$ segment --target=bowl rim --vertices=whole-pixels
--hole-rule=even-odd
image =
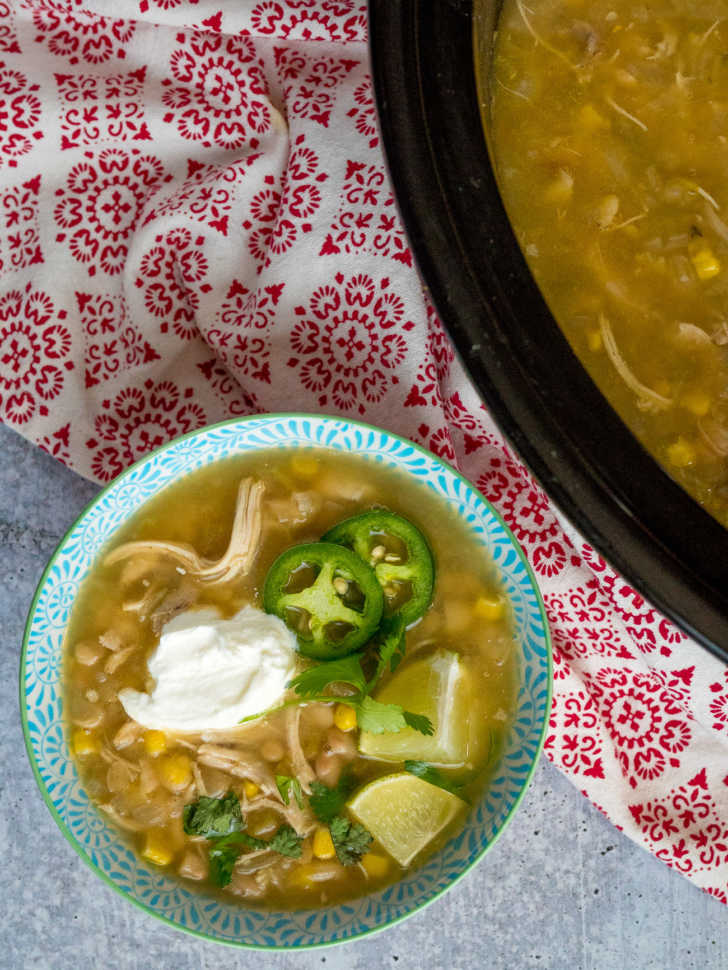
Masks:
[[[239,949],[264,952],[289,952],[320,949],[358,941],[388,929],[426,908],[453,888],[483,859],[510,824],[528,790],[543,751],[551,707],[553,687],[553,657],[551,633],[542,595],[531,566],[515,536],[499,512],[465,476],[446,461],[415,442],[398,434],[368,423],[333,414],[297,412],[267,412],[223,420],[176,437],[141,457],[109,482],[87,503],[57,543],[39,579],[28,613],[24,629],[19,666],[19,702],[24,743],[35,780],[46,806],[64,837],[84,863],[122,898],[163,923],[198,939]],[[335,421],[387,436],[415,450],[448,469],[451,474],[472,490],[499,523],[525,569],[536,597],[543,633],[546,661],[546,693],[542,723],[537,745],[520,790],[501,826],[476,856],[444,886],[423,902],[383,923],[345,938],[287,945],[263,945],[235,939],[222,938],[174,921],[125,891],[92,860],[55,809],[37,765],[30,737],[27,699],[25,695],[25,675],[29,640],[39,600],[58,555],[73,531],[112,488],[116,487],[136,469],[162,453],[179,445],[181,441],[203,435],[222,427],[235,426],[267,419],[275,421],[290,419],[300,420]],[[320,910],[337,908],[332,906],[316,908]],[[301,445],[281,446],[293,449]],[[326,448],[325,443],[314,447]]]

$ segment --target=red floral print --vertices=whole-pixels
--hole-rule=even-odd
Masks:
[[[375,103],[370,79],[366,78],[357,88],[354,93],[354,105],[347,113],[354,121],[355,131],[366,139],[370,148],[375,148],[379,145],[379,141]]]
[[[709,710],[713,719],[712,724],[713,730],[728,732],[728,669],[724,673],[724,684],[719,681],[710,684],[710,690],[713,696],[709,703]]]
[[[320,251],[320,255],[361,252],[386,257],[408,266],[412,266],[412,257],[402,229],[383,166],[367,164],[362,162],[348,161],[346,177],[341,196],[339,210]]]
[[[631,814],[645,836],[653,852],[669,865],[685,873],[715,869],[728,863],[728,823],[709,792],[706,768],[702,768],[688,783],[671,792],[664,798],[658,798],[629,806]],[[717,889],[717,896],[726,895],[722,889]]]
[[[322,285],[312,294],[307,307],[302,305],[295,308],[298,319],[291,330],[290,345],[294,355],[288,359],[288,366],[295,369],[303,386],[317,395],[318,404],[323,407],[330,402],[342,410],[356,410],[362,415],[366,409],[365,403],[379,403],[390,385],[399,382],[395,370],[406,358],[407,342],[400,331],[412,329],[412,321],[404,321],[405,302],[390,290],[389,279],[376,280],[367,274],[359,274],[348,278],[340,273],[335,276],[333,285]]]
[[[61,148],[66,149],[109,141],[142,141],[152,139],[144,116],[143,95],[146,67],[123,74],[109,75],[55,74],[59,96],[63,105],[61,117]]]
[[[153,155],[142,155],[138,148],[127,151],[104,149],[100,153],[84,152],[84,159],[72,168],[65,186],[55,192],[59,200],[54,209],[54,216],[57,226],[64,231],[57,234],[56,242],[66,241],[75,260],[84,265],[89,275],[95,275],[97,268],[111,275],[120,274],[126,262],[129,240],[149,196],[171,176],[165,174],[162,164]]]
[[[366,5],[362,0],[297,0],[293,3],[282,0],[263,0],[254,6],[251,16],[251,27],[253,32],[291,39],[342,41],[365,41],[367,24]]]
[[[426,303],[427,315],[427,336],[425,353],[417,371],[415,382],[410,389],[404,401],[404,407],[425,406],[443,407],[443,388],[448,379],[454,354],[450,343],[431,303],[428,299]],[[464,414],[466,410],[458,396],[454,395],[451,404],[449,419],[457,423],[456,417]]]
[[[0,277],[3,273],[43,263],[39,234],[38,210],[41,179],[39,175],[19,185],[0,188]]]
[[[14,24],[13,10],[7,0],[0,0],[0,53],[20,53],[20,49]]]
[[[182,228],[156,236],[155,243],[141,259],[139,275],[135,279],[135,286],[141,290],[147,311],[153,316],[162,319],[159,328],[162,333],[167,333],[171,324],[173,332],[182,339],[190,340],[198,334],[196,312],[199,306],[199,294],[210,292],[210,284],[205,282],[209,266],[202,249],[204,236],[193,238],[189,230]]]
[[[198,370],[203,374],[216,396],[225,407],[227,413],[233,416],[243,416],[260,413],[261,409],[256,397],[252,392],[245,390],[229,372],[217,357],[213,357],[197,365]]]
[[[605,778],[599,715],[593,701],[585,692],[580,691],[575,693],[561,694],[556,698],[549,721],[549,730],[545,742],[545,748],[553,760],[572,775],[602,779]]]
[[[29,153],[37,141],[44,136],[39,124],[42,112],[42,107],[39,95],[39,85],[30,83],[25,74],[9,68],[0,60],[0,170],[4,164],[14,168],[21,157]]]
[[[187,178],[175,192],[164,199],[147,214],[144,224],[150,223],[163,216],[178,212],[183,212],[194,217],[201,223],[225,236],[229,233],[229,212],[237,200],[236,190],[244,180],[247,170],[260,156],[256,154],[249,154],[244,158],[224,166],[203,163],[190,159],[187,164]]]
[[[597,702],[604,725],[612,739],[622,770],[633,788],[637,787],[640,780],[652,780],[661,776],[669,766],[677,767],[681,764],[678,755],[688,747],[692,736],[692,729],[682,709],[656,679],[647,675],[616,668],[602,668],[596,675],[588,678],[590,692]]]
[[[162,97],[163,104],[169,109],[164,116],[164,122],[175,123],[181,137],[197,142],[204,147],[215,145],[228,149],[239,149],[248,143],[257,148],[257,140],[250,135],[262,135],[270,129],[272,119],[263,69],[252,42],[246,38],[195,31],[176,35],[181,46],[173,53],[171,60],[172,80],[166,78],[162,83],[166,90]]]
[[[250,213],[256,222],[246,219],[243,223],[243,228],[250,231],[249,248],[260,269],[271,264],[272,259],[289,250],[300,237],[312,232],[314,226],[310,220],[321,204],[322,194],[321,185],[328,177],[326,173],[321,171],[318,154],[305,145],[305,135],[300,135],[294,140],[280,188],[272,175],[265,178],[266,187],[254,196],[250,208]]]
[[[65,425],[54,431],[41,436],[37,442],[40,448],[52,456],[65,463],[69,463],[71,459],[70,434],[71,426],[69,421]]]
[[[128,369],[160,359],[160,356],[134,324],[128,318],[123,297],[106,294],[93,294],[77,292],[76,297],[81,324],[85,335],[85,386],[90,387],[118,376]]]
[[[45,292],[35,290],[29,282],[24,291],[11,290],[0,297],[0,415],[11,424],[23,425],[37,415],[48,416],[48,404],[59,396],[64,386],[66,372],[74,368],[71,358],[72,335],[68,327],[59,322],[66,318],[65,310],[56,310],[53,301]]]
[[[251,292],[239,281],[233,280],[214,325],[207,333],[207,342],[216,349],[220,357],[232,370],[236,376],[250,378],[270,384],[271,380],[270,361],[271,352],[270,335],[275,319],[275,310],[285,284],[270,285]]]
[[[68,59],[69,64],[76,64],[80,61],[93,65],[101,65],[113,58],[123,59],[126,55],[126,46],[134,36],[135,21],[108,18],[87,10],[73,9],[63,0],[43,0],[42,4],[30,3],[26,1],[26,6],[30,6],[34,26],[38,32],[34,40],[39,43],[47,43],[50,53]]]
[[[316,55],[309,56],[297,47],[283,48],[275,47],[274,55],[278,76],[283,86],[284,100],[288,118],[303,121],[307,120],[328,127],[332,110],[335,104],[337,87],[359,63],[355,60]]]
[[[87,441],[87,447],[93,452],[92,463],[95,474],[100,481],[108,481],[144,454],[177,436],[203,426],[207,421],[207,415],[203,407],[195,401],[194,387],[179,388],[173,381],[155,382],[149,378],[142,386],[131,386],[118,393],[112,401],[103,401],[101,413],[94,420],[94,436]]]

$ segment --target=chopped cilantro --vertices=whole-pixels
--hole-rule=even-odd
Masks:
[[[312,781],[311,786],[311,793],[309,800],[312,809],[319,821],[327,823],[340,813],[348,797],[355,787],[355,783],[350,774],[343,774],[335,787],[329,787],[318,781]]]
[[[394,704],[384,704],[366,695],[356,706],[358,724],[361,730],[377,734],[384,733],[396,733],[408,726],[425,735],[431,735],[435,732],[431,721],[425,716],[406,711],[401,706]]]
[[[435,767],[423,761],[409,760],[405,760],[404,767],[406,771],[430,783],[462,798],[461,790],[464,784],[456,782],[446,776]]]
[[[297,858],[301,855],[303,838],[289,825],[280,826],[269,841],[252,836],[245,832],[246,822],[241,813],[240,802],[234,792],[230,791],[223,798],[201,797],[195,802],[188,804],[183,811],[183,827],[186,834],[206,837],[210,841],[209,856],[211,881],[217,886],[224,887],[230,882],[235,862],[245,849],[255,850],[270,849],[286,856]],[[295,782],[300,793],[300,786],[296,779],[289,779],[291,783]],[[291,784],[292,789],[298,800],[295,787]]]
[[[275,777],[277,787],[284,804],[288,806],[290,801],[290,793],[292,792],[298,806],[301,810],[303,807],[303,793],[300,782],[297,778],[277,774]]]
[[[275,832],[270,841],[263,845],[282,855],[293,858],[300,858],[302,851],[302,847],[303,837],[298,835],[290,825],[283,825]]]
[[[359,823],[353,823],[343,816],[337,815],[330,821],[329,828],[338,859],[342,865],[347,866],[358,863],[362,856],[367,850],[373,840],[372,835]]]
[[[351,685],[360,693],[366,692],[366,681],[361,667],[360,654],[353,654],[344,658],[319,663],[305,670],[291,681],[288,686],[293,688],[298,695],[305,698],[314,697],[323,693],[326,688],[335,683],[343,683]]]
[[[434,733],[434,728],[431,721],[427,716],[407,711],[403,711],[403,716],[407,726],[426,736],[432,736]]]
[[[213,838],[226,835],[230,833],[242,830],[244,826],[242,819],[239,800],[233,791],[229,791],[223,798],[218,798],[202,796],[195,802],[185,806],[183,812],[183,827],[186,834]]]

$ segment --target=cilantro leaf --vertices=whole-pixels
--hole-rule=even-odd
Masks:
[[[331,820],[329,827],[330,832],[337,856],[342,865],[347,866],[358,863],[362,856],[367,850],[373,840],[372,836],[360,823],[353,823],[343,816],[338,815]]]
[[[360,654],[353,654],[344,658],[319,663],[305,670],[287,684],[299,695],[306,698],[321,694],[329,685],[336,683],[343,683],[351,685],[360,693],[364,694],[367,684],[360,664]]]
[[[311,793],[309,800],[311,807],[318,820],[325,823],[329,822],[341,812],[347,799],[355,786],[355,782],[350,774],[343,774],[335,787],[329,787],[318,781],[311,781]]]
[[[242,819],[239,800],[233,791],[229,791],[223,798],[218,798],[203,796],[196,801],[185,806],[183,812],[183,827],[186,834],[212,838],[227,835],[232,832],[241,831],[245,826]]]
[[[297,858],[301,857],[303,837],[298,835],[290,825],[282,825],[273,835],[269,841],[254,837],[243,831],[234,832],[224,837],[212,839],[209,851],[209,872],[212,883],[221,888],[229,884],[235,864],[244,849],[257,850],[270,849],[282,855]]]
[[[282,825],[274,834],[268,843],[266,843],[267,847],[282,855],[294,858],[299,858],[302,854],[302,847],[303,837],[298,835],[290,825]]]
[[[432,736],[434,733],[434,728],[431,721],[427,716],[407,711],[403,711],[403,716],[407,726],[426,736]]]
[[[381,703],[368,696],[364,696],[356,705],[358,726],[361,730],[377,734],[393,732],[398,732],[406,726],[403,710],[399,705]]]
[[[261,849],[266,847],[267,843],[244,832],[238,831],[223,837],[213,839],[209,851],[209,872],[212,883],[221,888],[230,883],[235,863],[244,849]]]
[[[276,784],[281,797],[285,805],[288,806],[290,801],[290,794],[292,791],[299,809],[303,809],[303,794],[300,782],[297,778],[277,774],[275,777]]]
[[[209,875],[210,879],[214,885],[222,888],[226,886],[230,883],[235,863],[242,849],[234,846],[229,847],[225,846],[212,846],[209,852]]]
[[[386,671],[388,665],[391,672],[395,671],[405,654],[406,647],[405,634],[405,622],[401,615],[394,615],[383,620],[380,627],[380,633],[381,641],[378,648],[379,655],[376,670],[367,688],[368,693],[372,690],[381,677]]]
[[[441,788],[466,800],[461,793],[463,785],[446,776],[435,767],[423,761],[409,760],[404,760],[404,767],[406,771],[422,779],[431,784]]]

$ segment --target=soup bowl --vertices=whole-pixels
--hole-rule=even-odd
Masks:
[[[541,752],[551,698],[551,654],[547,623],[536,583],[520,547],[498,514],[463,477],[430,453],[393,434],[352,421],[321,416],[265,415],[223,423],[179,438],[139,461],[103,490],[76,521],[58,547],[40,581],[26,627],[20,670],[20,704],[27,752],[43,798],[65,837],[98,876],[140,908],[177,928],[222,943],[255,948],[308,948],[352,939],[390,926],[434,900],[462,877],[493,845],[520,803]],[[518,652],[519,686],[515,715],[489,786],[470,812],[464,827],[442,849],[399,882],[366,897],[321,909],[286,911],[256,910],[189,887],[143,861],[97,810],[85,792],[69,750],[65,726],[62,651],[64,634],[78,590],[102,548],[147,499],[188,473],[228,457],[263,450],[313,447],[354,454],[399,470],[450,505],[466,523],[474,539],[494,563],[503,594],[510,600]]]

